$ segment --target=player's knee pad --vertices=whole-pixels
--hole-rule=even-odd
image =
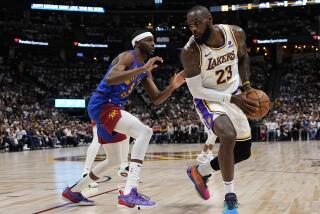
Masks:
[[[142,130],[140,130],[141,135],[145,136],[146,137],[150,137],[151,138],[153,133],[153,129],[146,125],[145,125]]]
[[[247,159],[251,156],[251,144],[252,146],[251,138],[250,140],[242,141],[237,141],[234,149],[234,153],[235,163],[237,163]]]
[[[144,127],[139,130],[139,134],[132,149],[131,155],[131,159],[134,159],[143,160],[149,144],[150,140],[152,136],[153,132],[152,128],[148,127],[149,126],[144,125]]]
[[[240,141],[236,142],[236,144],[234,148],[234,157],[235,163],[238,163],[247,159],[251,156],[251,138],[250,140],[244,141]],[[218,157],[215,157],[214,159],[210,161],[211,166],[215,171],[220,170],[220,167]]]

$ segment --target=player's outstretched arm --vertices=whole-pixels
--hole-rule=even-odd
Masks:
[[[169,98],[173,92],[175,90],[181,86],[185,81],[181,71],[178,73],[173,75],[170,81],[170,84],[163,91],[159,91],[159,90],[153,80],[151,72],[148,72],[148,77],[146,78],[142,81],[142,85],[145,89],[149,96],[151,100],[154,105],[159,105]]]
[[[250,59],[249,55],[247,51],[246,39],[246,35],[242,28],[238,26],[232,25],[231,24],[231,29],[233,32],[235,36],[238,47],[238,56],[239,60],[238,67],[239,73],[243,84],[242,87],[244,91],[248,91],[252,89],[250,85],[249,79],[250,77]]]
[[[119,84],[141,73],[145,71],[150,71],[158,66],[153,63],[159,61],[163,62],[162,58],[157,56],[150,59],[148,61],[144,66],[137,68],[129,70],[126,70],[131,66],[133,62],[133,58],[131,53],[129,52],[124,52],[114,59],[112,63],[112,67],[106,79],[106,81],[109,86]]]

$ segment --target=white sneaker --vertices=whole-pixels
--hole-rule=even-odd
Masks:
[[[90,188],[97,188],[98,187],[98,183],[94,181],[87,186]],[[82,177],[88,176],[87,175],[87,174],[83,174]]]
[[[128,166],[124,168],[121,167],[119,168],[117,174],[119,175],[117,176],[123,177],[127,177],[128,175],[129,170],[129,166]]]
[[[205,163],[209,162],[210,160],[207,154],[203,152],[202,152],[197,156],[196,160],[199,162],[204,164]]]
[[[98,187],[98,183],[94,181],[95,182],[93,182],[87,186],[89,186],[89,188],[97,188]]]

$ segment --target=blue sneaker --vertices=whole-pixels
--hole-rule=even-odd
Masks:
[[[237,197],[235,193],[228,193],[225,195],[224,208],[223,213],[221,214],[239,214],[237,210],[238,206]]]
[[[138,193],[136,188],[132,188],[130,193],[126,195],[124,195],[122,191],[119,191],[118,202],[118,206],[121,207],[134,208],[139,210],[142,209],[152,208],[156,206],[156,203],[150,200],[150,198],[139,193]]]
[[[63,191],[62,195],[62,199],[69,202],[82,206],[91,206],[95,204],[94,201],[90,200],[86,198],[79,192],[72,192],[70,188],[68,187]]]

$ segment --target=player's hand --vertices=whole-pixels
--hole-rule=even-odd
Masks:
[[[144,70],[152,72],[151,71],[154,69],[158,67],[159,66],[154,63],[159,62],[163,63],[163,61],[162,57],[156,56],[151,58],[147,61],[147,63],[143,66],[144,68]]]
[[[170,84],[174,89],[180,88],[179,87],[186,82],[184,77],[183,74],[184,71],[183,70],[178,73],[176,73],[171,77]]]
[[[253,101],[246,98],[246,93],[241,93],[243,94],[233,95],[232,96],[230,102],[233,103],[239,107],[245,114],[249,116],[257,111],[258,111],[258,107],[259,107],[258,103]]]

